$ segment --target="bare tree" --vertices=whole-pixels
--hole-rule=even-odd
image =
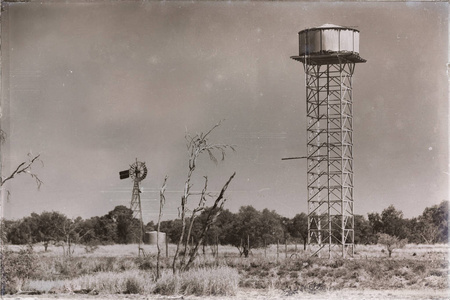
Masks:
[[[224,194],[227,188],[231,181],[234,177],[236,173],[234,172],[223,187],[220,193],[216,199],[211,209],[208,214],[206,221],[202,230],[200,236],[195,245],[189,256],[189,260],[185,266],[184,264],[182,271],[188,270],[190,266],[193,262],[197,256],[199,247],[202,243],[209,229],[214,223],[219,215],[222,211],[226,200],[224,197]]]
[[[162,210],[165,204],[165,194],[166,184],[168,177],[167,175],[164,180],[163,184],[160,190],[160,206],[158,218],[157,229],[157,270],[156,279],[160,279],[160,255],[161,251],[159,242],[160,232],[160,225],[162,213]]]
[[[197,207],[194,210],[193,208],[191,216],[189,219],[189,225],[187,234],[184,245],[184,253],[186,254],[190,252],[188,248],[189,242],[191,236],[193,225],[198,213],[204,210],[205,209],[206,201],[207,187],[208,179],[205,175],[205,182],[204,187],[200,195],[200,199]],[[183,255],[182,265],[184,265],[186,255]]]
[[[59,227],[58,229],[63,239],[64,239],[61,244],[63,248],[63,254],[69,257],[74,253],[74,245],[78,244],[82,238],[91,232],[91,230],[84,231],[82,227],[82,220],[81,216],[76,218],[70,219],[66,218]]]
[[[207,185],[208,181],[206,177],[204,188],[200,194],[191,192],[192,185],[191,180],[194,172],[197,166],[197,161],[199,156],[204,153],[208,153],[210,159],[216,164],[218,161],[214,154],[218,151],[221,155],[221,160],[224,160],[225,156],[225,151],[229,148],[234,151],[233,146],[225,144],[215,144],[209,142],[209,136],[213,130],[220,126],[221,122],[213,126],[208,132],[197,134],[193,136],[186,134],[185,138],[187,143],[186,145],[189,155],[189,167],[186,181],[185,182],[183,195],[181,199],[181,204],[179,212],[182,224],[180,239],[177,244],[172,266],[174,275],[177,270],[177,265],[182,244],[184,247],[184,251],[182,255],[182,259],[179,266],[178,266],[180,270],[184,270],[188,249],[188,245],[193,223],[198,212],[202,211],[205,207],[207,192]],[[200,200],[197,208],[192,211],[187,234],[186,233],[186,221],[187,205],[189,197],[193,195],[200,195]],[[223,194],[234,176],[233,174],[223,188],[218,198],[220,197],[219,202],[216,206],[220,206]],[[210,225],[206,227],[209,229]],[[196,250],[198,247],[194,247]]]

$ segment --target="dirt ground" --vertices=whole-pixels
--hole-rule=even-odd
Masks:
[[[301,293],[288,294],[278,290],[269,290],[241,289],[236,296],[211,296],[207,297],[187,296],[164,296],[152,295],[148,296],[138,295],[99,295],[95,296],[85,295],[73,295],[68,294],[32,296],[28,295],[19,295],[5,296],[4,299],[25,300],[34,300],[75,299],[102,300],[112,299],[117,300],[123,300],[127,299],[132,300],[206,300],[245,300],[249,299],[264,300],[291,300],[300,299],[304,300],[335,299],[356,300],[375,299],[390,300],[388,299],[403,300],[444,299],[450,299],[450,290],[433,290],[429,289],[421,290],[343,290],[319,293],[315,294]]]

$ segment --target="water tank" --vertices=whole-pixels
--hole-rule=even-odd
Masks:
[[[156,231],[153,231],[149,232],[145,232],[145,236],[144,239],[145,243],[152,245],[156,245],[157,243],[158,232]],[[159,245],[165,245],[166,234],[163,232],[159,232]]]
[[[303,30],[299,32],[299,56],[308,55],[338,53],[350,53],[359,54],[359,31],[351,28],[328,24],[317,27]]]

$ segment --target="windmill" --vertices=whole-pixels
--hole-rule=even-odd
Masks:
[[[130,177],[133,181],[133,188],[130,208],[133,213],[133,219],[139,219],[139,230],[133,230],[133,232],[138,232],[137,238],[139,246],[138,250],[140,255],[141,250],[144,250],[140,247],[143,243],[144,226],[142,216],[142,212],[140,196],[141,190],[140,192],[139,184],[142,180],[146,178],[147,174],[147,168],[145,162],[141,162],[136,159],[136,162],[130,165],[130,169],[123,171],[119,172],[120,178],[122,180]]]

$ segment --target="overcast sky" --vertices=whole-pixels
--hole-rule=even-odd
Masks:
[[[226,120],[211,136],[212,141],[236,145],[236,153],[229,152],[225,160],[217,165],[204,158],[199,162],[194,189],[202,189],[202,176],[208,175],[210,189],[218,191],[233,172],[237,173],[228,190],[226,208],[236,212],[241,205],[252,205],[258,209],[269,208],[288,218],[307,210],[306,164],[304,160],[280,161],[284,157],[306,155],[305,77],[302,64],[289,58],[298,54],[298,31],[328,23],[353,27],[360,31],[360,54],[368,63],[356,65],[354,77],[354,140],[355,214],[378,212],[392,204],[407,217],[418,216],[427,207],[448,199],[448,84],[446,70],[448,51],[448,3],[316,3],[286,2],[163,2],[43,3],[10,3],[2,15],[3,114],[2,126],[9,135],[4,147],[5,172],[25,159],[28,152],[41,155],[44,166],[36,165],[33,169],[45,183],[39,192],[30,177],[17,177],[8,187],[12,196],[5,204],[5,218],[19,218],[34,212],[59,211],[71,217],[103,215],[118,205],[130,205],[132,180],[119,180],[119,171],[126,170],[136,158],[147,163],[149,173],[141,186],[145,222],[157,218],[158,192],[165,175],[169,175],[165,219],[176,218],[187,169],[187,154],[184,138],[185,131],[194,133],[208,130],[221,119]]]

